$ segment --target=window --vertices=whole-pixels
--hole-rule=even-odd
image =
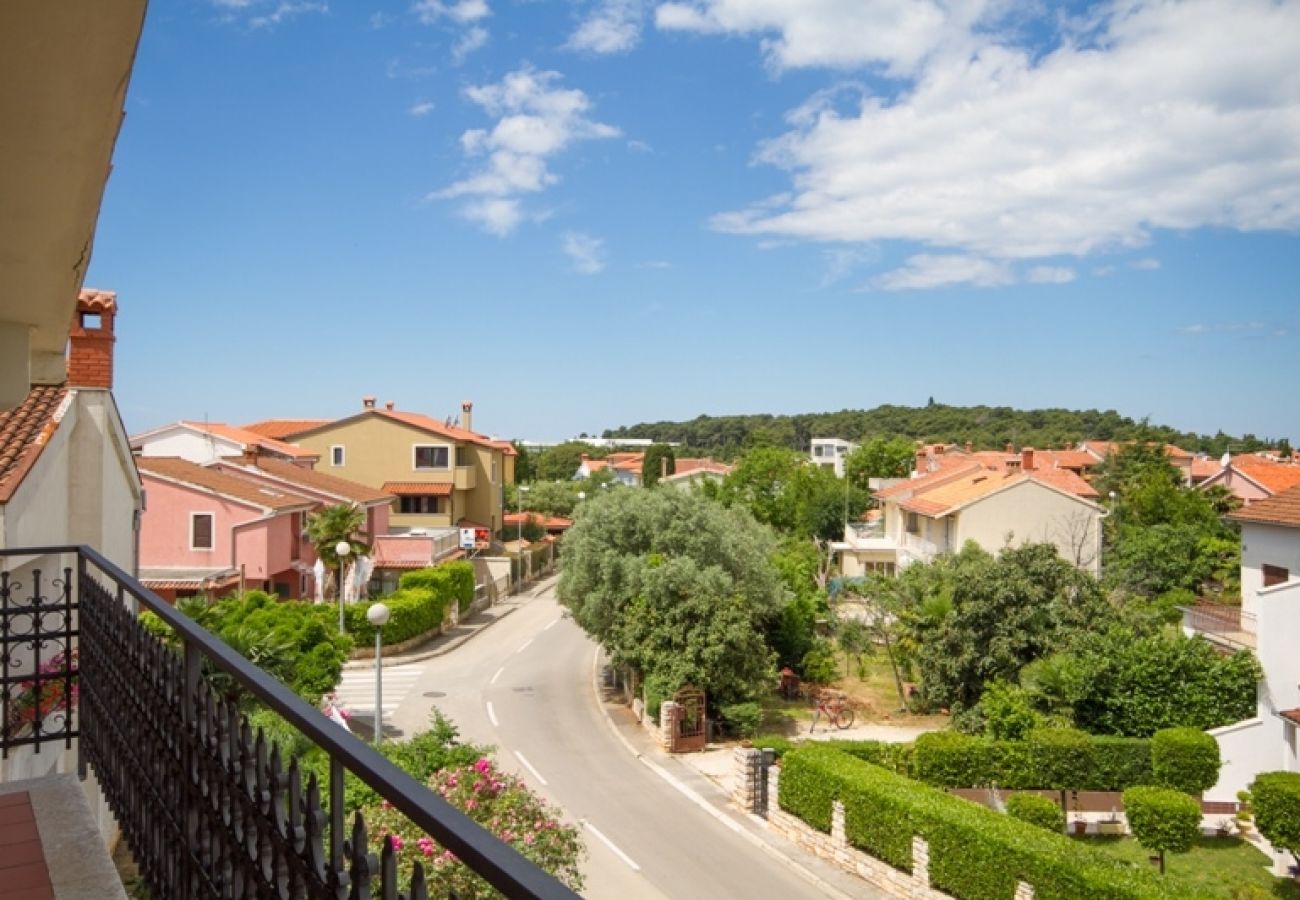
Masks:
[[[212,550],[214,546],[214,515],[210,513],[191,513],[191,550]]]
[[[819,457],[826,455],[825,452],[826,449],[824,445],[817,444],[813,448],[813,452],[814,456]]]
[[[1263,585],[1265,588],[1284,583],[1289,580],[1289,570],[1283,567],[1265,564],[1262,565]]]
[[[446,469],[449,465],[449,448],[444,445],[414,445],[414,468],[418,470],[425,469]]]
[[[920,531],[919,515],[913,512],[908,512],[906,519],[906,530],[908,534],[918,535]]]
[[[439,498],[434,496],[412,495],[412,496],[399,496],[399,511],[403,514],[435,514],[439,513],[438,504]]]
[[[334,467],[340,467],[344,466],[345,454],[343,445],[334,445],[330,447],[331,459],[331,465]]]

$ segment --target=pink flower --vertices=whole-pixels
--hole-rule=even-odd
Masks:
[[[422,855],[426,857],[431,857],[434,852],[434,843],[429,837],[422,837],[417,841],[418,848]]]
[[[391,840],[394,851],[397,851],[403,850],[404,842],[400,836],[396,833],[392,833],[388,836]]]
[[[475,771],[481,774],[487,774],[491,769],[491,763],[489,759],[485,757],[482,757],[472,765]]]

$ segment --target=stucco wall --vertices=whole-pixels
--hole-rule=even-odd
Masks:
[[[231,530],[234,525],[261,517],[262,512],[250,506],[152,477],[145,473],[144,481],[148,496],[148,511],[143,515],[140,544],[141,567],[161,567],[224,568],[238,564],[232,555]],[[194,550],[190,549],[191,531],[190,518],[192,513],[210,513],[214,515],[213,550]],[[238,560],[251,566],[254,559]],[[265,569],[264,555],[260,566]]]
[[[1263,586],[1262,565],[1267,564],[1287,568],[1293,579],[1300,579],[1300,529],[1281,526],[1251,523],[1242,523],[1242,548],[1241,587],[1243,612],[1256,613],[1256,594]]]
[[[1043,542],[1054,544],[1063,558],[1095,573],[1099,568],[1098,539],[1099,511],[1092,505],[1027,479],[990,495],[957,513],[952,548],[957,550],[968,540],[973,540],[989,552],[996,553],[1006,546],[1009,533],[1012,546]]]
[[[147,439],[141,445],[141,455],[148,457],[179,457],[201,465],[219,458],[239,456],[242,451],[238,445],[225,439],[198,434],[185,429],[177,428]]]

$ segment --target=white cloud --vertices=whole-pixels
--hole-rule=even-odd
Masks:
[[[212,0],[212,4],[220,8],[231,9],[242,9],[247,7],[252,4],[255,0]]]
[[[1100,7],[1087,30],[1073,29],[1049,48],[1016,45],[1021,33],[1042,34],[1042,28],[993,34],[988,16],[1021,7],[975,1],[961,14],[930,0],[810,0],[796,5],[768,0],[697,0],[658,6],[659,27],[764,36],[764,51],[777,65],[883,66],[899,79],[888,96],[854,85],[818,94],[788,116],[789,131],[761,145],[756,159],[789,172],[792,196],[722,213],[712,220],[719,230],[759,236],[837,242],[904,241],[937,251],[997,261],[1097,254],[1144,246],[1156,230],[1186,231],[1208,226],[1240,230],[1300,230],[1300,70],[1295,65],[1300,4],[1262,0],[1133,0]]]
[[[413,104],[408,111],[410,115],[417,118],[421,118],[427,116],[436,106],[430,101],[421,100]]]
[[[465,96],[497,120],[491,129],[470,129],[461,134],[460,144],[467,157],[482,160],[475,171],[447,187],[430,195],[430,199],[477,198],[464,209],[465,214],[494,234],[507,234],[524,219],[520,196],[542,191],[559,180],[549,167],[548,160],[577,141],[618,137],[619,129],[590,119],[591,104],[584,91],[559,87],[560,73],[524,67],[506,76],[501,82],[467,88]],[[487,197],[510,203],[487,204]]]
[[[630,50],[639,42],[645,11],[643,0],[599,0],[595,7],[570,36],[566,44],[569,49],[601,54],[614,54]]]
[[[1149,271],[1160,270],[1161,264],[1159,260],[1154,258],[1143,258],[1134,261],[1129,264],[1131,268],[1138,270]]]
[[[879,247],[871,246],[866,247],[836,247],[824,250],[822,254],[825,267],[821,281],[821,287],[827,287],[844,279],[860,267],[878,262],[880,257]]]
[[[872,287],[888,290],[924,289],[963,284],[968,284],[979,287],[992,287],[1014,283],[1014,276],[1006,264],[970,256],[951,254],[919,254],[908,258],[901,268],[880,275],[871,282]]]
[[[1054,266],[1036,266],[1029,269],[1026,275],[1026,280],[1032,283],[1043,284],[1063,284],[1075,281],[1077,274],[1074,268]]]
[[[461,35],[452,48],[452,54],[453,64],[460,65],[469,55],[485,46],[489,39],[489,32],[484,28],[477,25],[468,29]]]
[[[490,9],[486,0],[455,0],[455,2],[441,2],[441,0],[418,0],[411,9],[422,24],[435,24],[444,18],[462,25],[472,23],[490,15]]]
[[[661,3],[655,11],[656,25],[663,30],[762,36],[761,45],[768,64],[778,69],[818,66],[846,68],[877,64],[896,76],[914,71],[927,57],[941,48],[967,45],[972,27],[997,5],[989,0],[949,3],[938,0],[801,0],[797,4],[780,0],[691,0]]]
[[[256,29],[273,27],[287,20],[305,13],[328,13],[328,4],[321,2],[290,2],[286,0],[277,5],[274,10],[264,14],[251,17],[248,21],[249,28]]]
[[[652,153],[653,149],[650,144],[641,140],[634,139],[627,141],[628,149],[633,151],[643,153]]]
[[[563,237],[563,252],[571,259],[574,271],[580,274],[591,275],[601,272],[606,266],[603,240],[580,232],[567,232]]]

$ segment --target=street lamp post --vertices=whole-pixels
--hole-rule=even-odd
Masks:
[[[517,522],[517,540],[520,546],[522,552],[522,535],[523,513],[523,497],[529,490],[528,485],[519,485],[518,490],[518,510],[519,518]]]
[[[374,741],[376,745],[382,743],[383,733],[382,688],[382,642],[381,635],[382,627],[389,621],[390,609],[383,602],[376,602],[370,606],[367,612],[367,619],[375,629],[375,724]]]
[[[351,552],[350,542],[341,541],[336,544],[335,550],[338,560],[338,577],[336,587],[336,592],[339,608],[339,634],[345,633],[344,598],[344,591],[343,586],[346,558]]]

